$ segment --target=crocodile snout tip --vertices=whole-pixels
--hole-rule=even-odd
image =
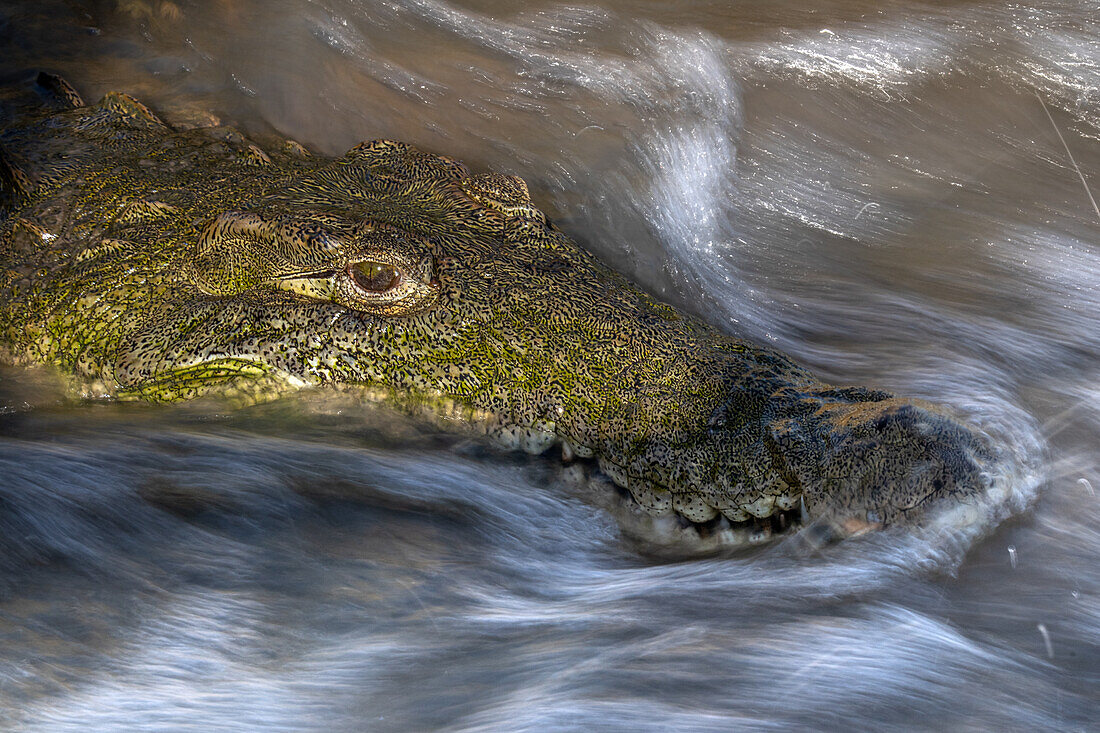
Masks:
[[[827,520],[845,535],[859,534],[878,527],[920,523],[936,507],[968,501],[986,492],[990,484],[989,466],[996,461],[996,451],[984,435],[933,406],[894,398],[881,401],[825,407],[834,430],[816,480],[803,483],[809,513],[814,519]]]

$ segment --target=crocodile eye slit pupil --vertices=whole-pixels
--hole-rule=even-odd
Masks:
[[[399,279],[399,272],[393,266],[376,262],[358,262],[349,266],[349,273],[358,287],[367,292],[378,293],[386,291],[394,287]]]

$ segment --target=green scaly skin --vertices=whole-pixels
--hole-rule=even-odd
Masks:
[[[557,231],[533,205],[520,178],[471,174],[459,162],[386,140],[363,144],[334,160],[312,156],[295,143],[264,150],[229,128],[174,130],[126,94],[109,94],[99,104],[28,116],[2,133],[6,205],[0,225],[0,336],[13,362],[55,364],[101,395],[175,402],[212,391],[246,400],[264,399],[312,384],[365,384],[396,401],[414,400],[487,427],[500,441],[538,453],[560,441],[566,456],[595,457],[603,470],[653,516],[676,514],[692,522],[763,523],[800,514],[851,530],[916,521],[931,507],[983,495],[993,451],[982,436],[934,407],[871,389],[830,387],[779,353],[740,341],[649,297]],[[381,279],[366,290],[355,282],[357,263],[372,263]]]

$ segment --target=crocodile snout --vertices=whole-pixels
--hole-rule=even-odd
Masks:
[[[848,404],[823,405],[819,415],[828,432],[827,447],[819,465],[801,482],[807,509],[812,518],[827,520],[850,534],[861,529],[917,522],[944,499],[961,500],[983,493],[989,485],[987,467],[994,458],[993,450],[983,435],[929,405],[891,398],[879,401]]]

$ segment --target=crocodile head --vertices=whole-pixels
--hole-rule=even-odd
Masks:
[[[732,529],[751,539],[811,519],[846,531],[918,521],[932,507],[981,495],[989,486],[985,471],[993,452],[985,438],[936,407],[868,389],[830,387],[780,353],[738,340],[645,294],[567,238],[535,207],[521,178],[493,174],[473,175],[457,161],[387,140],[361,144],[336,160],[315,159],[294,145],[262,150],[231,130],[173,131],[126,95],[111,95],[96,107],[79,107],[8,134],[7,148],[28,147],[22,161],[40,171],[25,178],[36,186],[4,221],[7,285],[2,326],[12,350],[96,380],[110,393],[163,400],[186,399],[214,389],[242,394],[331,382],[369,385],[388,399],[482,426],[504,444],[540,453],[559,443],[566,458],[593,459],[641,512],[703,527]],[[68,151],[62,163],[39,141],[51,139]]]

